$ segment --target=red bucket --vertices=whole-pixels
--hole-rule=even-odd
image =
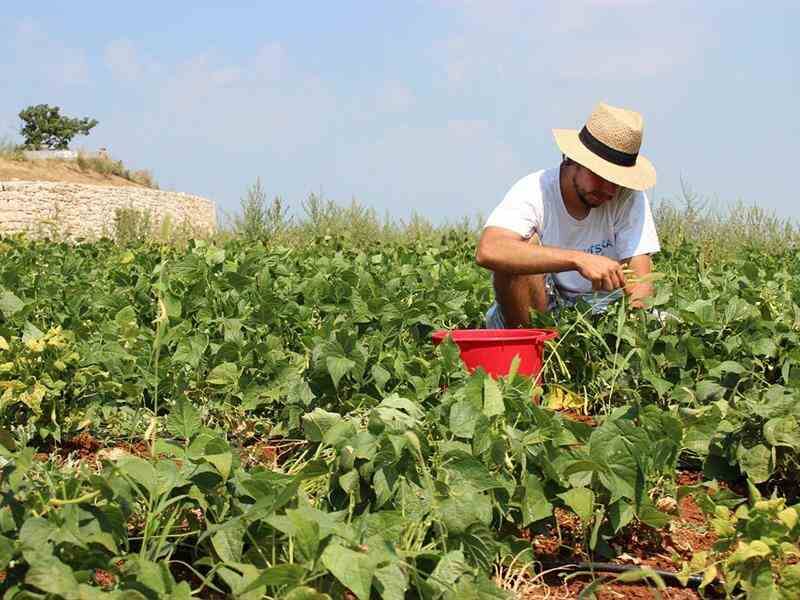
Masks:
[[[542,329],[464,329],[447,331],[442,330],[432,333],[433,344],[438,345],[448,334],[459,347],[461,358],[470,373],[481,367],[494,378],[508,375],[514,356],[519,356],[520,361],[517,373],[529,377],[538,377],[541,371],[544,346],[545,341],[557,337],[558,331]]]

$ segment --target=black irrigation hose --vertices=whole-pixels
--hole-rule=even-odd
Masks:
[[[660,576],[664,580],[665,584],[674,587],[690,587],[695,588],[699,587],[702,581],[702,576],[696,575],[689,576],[685,585],[680,579],[677,572],[660,570],[645,566],[629,565],[624,565],[612,563],[592,562],[570,563],[572,564],[555,565],[550,570],[555,570],[575,572],[581,571],[615,573],[623,573],[640,570],[645,568]]]

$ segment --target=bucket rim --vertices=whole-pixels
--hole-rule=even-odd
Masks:
[[[559,335],[558,331],[554,329],[534,328],[530,329],[463,329],[439,330],[432,332],[431,336],[434,342],[441,342],[446,337],[450,336],[455,343],[462,342],[541,342],[553,339]]]

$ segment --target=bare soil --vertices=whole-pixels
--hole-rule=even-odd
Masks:
[[[645,567],[670,572],[680,572],[683,561],[689,561],[694,552],[708,550],[716,540],[716,536],[709,528],[704,515],[690,495],[678,501],[675,517],[666,528],[657,530],[640,523],[627,527],[609,542],[622,553],[612,562]],[[522,600],[566,600],[578,597],[583,589],[592,582],[591,575],[567,577],[567,573],[555,571],[547,572],[547,566],[593,561],[584,545],[585,536],[579,518],[569,511],[558,508],[554,511],[555,523],[537,532],[524,531],[521,536],[529,540],[538,560],[543,566],[540,573],[518,587],[516,597]],[[617,583],[605,583],[597,592],[598,600],[650,600],[658,597],[651,587],[644,583],[621,584]],[[693,589],[668,586],[667,590],[661,593],[661,598],[672,600],[696,600],[702,597]],[[678,485],[693,485],[702,479],[701,473],[681,472],[677,478]],[[613,581],[616,575],[599,576],[609,582]]]
[[[106,175],[96,172],[82,170],[75,161],[57,160],[12,160],[0,157],[0,182],[15,181],[40,181],[103,185],[104,186],[137,187],[146,187],[122,177],[111,174]]]

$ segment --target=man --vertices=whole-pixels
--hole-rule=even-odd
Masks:
[[[492,271],[496,301],[486,315],[488,328],[511,328],[530,325],[530,310],[543,312],[584,299],[599,313],[626,292],[633,306],[641,307],[643,299],[652,293],[651,285],[638,280],[652,270],[650,255],[661,249],[645,190],[655,184],[656,174],[653,165],[639,153],[644,121],[639,113],[599,103],[581,131],[554,129],[553,134],[564,159],[558,167],[533,173],[515,183],[486,222],[476,252],[476,263]],[[625,265],[636,275],[626,284]]]

